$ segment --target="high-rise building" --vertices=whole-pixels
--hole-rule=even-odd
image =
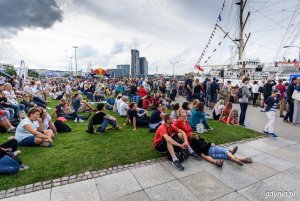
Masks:
[[[146,58],[147,57],[140,57],[139,60],[140,71],[140,75],[148,75],[148,62]]]
[[[140,67],[139,63],[140,65],[139,58],[139,51],[136,49],[132,49],[131,52],[131,76],[133,77],[137,75],[140,75]]]
[[[123,76],[129,76],[130,74],[130,65],[128,64],[125,64],[121,65],[117,65],[117,69],[119,69],[123,70]]]
[[[121,69],[107,69],[107,70],[110,75],[110,77],[115,78],[119,78],[123,77],[124,73],[123,75],[123,70]]]

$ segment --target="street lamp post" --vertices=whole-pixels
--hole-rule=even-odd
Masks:
[[[75,51],[75,59],[74,57],[75,61],[75,73],[77,79],[77,63],[76,50],[78,47],[77,46],[73,46],[73,47]]]
[[[73,57],[69,57],[70,59],[70,75],[72,76],[73,75],[72,66],[72,61]]]
[[[286,48],[295,47],[299,49],[299,55],[298,62],[300,62],[300,46],[285,46],[282,48]]]
[[[175,77],[174,71],[175,67],[175,64],[180,62],[178,61],[174,61],[176,62],[170,62],[170,64],[173,64],[173,80]]]

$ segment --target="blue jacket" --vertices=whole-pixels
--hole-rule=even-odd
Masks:
[[[200,111],[195,109],[193,109],[191,113],[191,117],[189,119],[189,123],[192,128],[196,128],[196,125],[202,122],[203,122],[203,120],[205,117],[205,112]]]

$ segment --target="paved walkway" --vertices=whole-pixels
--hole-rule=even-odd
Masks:
[[[205,161],[196,161],[189,159],[184,162],[185,171],[181,172],[176,170],[169,161],[161,161],[151,165],[132,169],[101,177],[39,191],[18,196],[4,199],[4,201],[64,201],[123,200],[137,201],[150,200],[209,200],[228,201],[232,200],[236,201],[251,200],[300,200],[300,128],[282,122],[282,119],[277,118],[276,122],[275,129],[280,137],[275,139],[271,138],[264,138],[249,142],[238,144],[234,144],[239,146],[238,155],[252,157],[254,162],[251,164],[246,164],[242,167],[227,161],[222,168],[218,168],[211,164]],[[246,125],[250,128],[260,132],[268,120],[264,113],[259,112],[259,108],[254,108],[250,106],[247,112],[246,121]]]

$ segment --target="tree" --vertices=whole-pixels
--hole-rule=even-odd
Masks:
[[[30,70],[29,68],[28,72],[28,76],[31,77],[35,77],[36,78],[40,76],[41,75],[37,72],[33,70]]]
[[[16,73],[16,72],[14,68],[12,67],[8,67],[3,71],[6,73],[12,76],[17,74]]]

